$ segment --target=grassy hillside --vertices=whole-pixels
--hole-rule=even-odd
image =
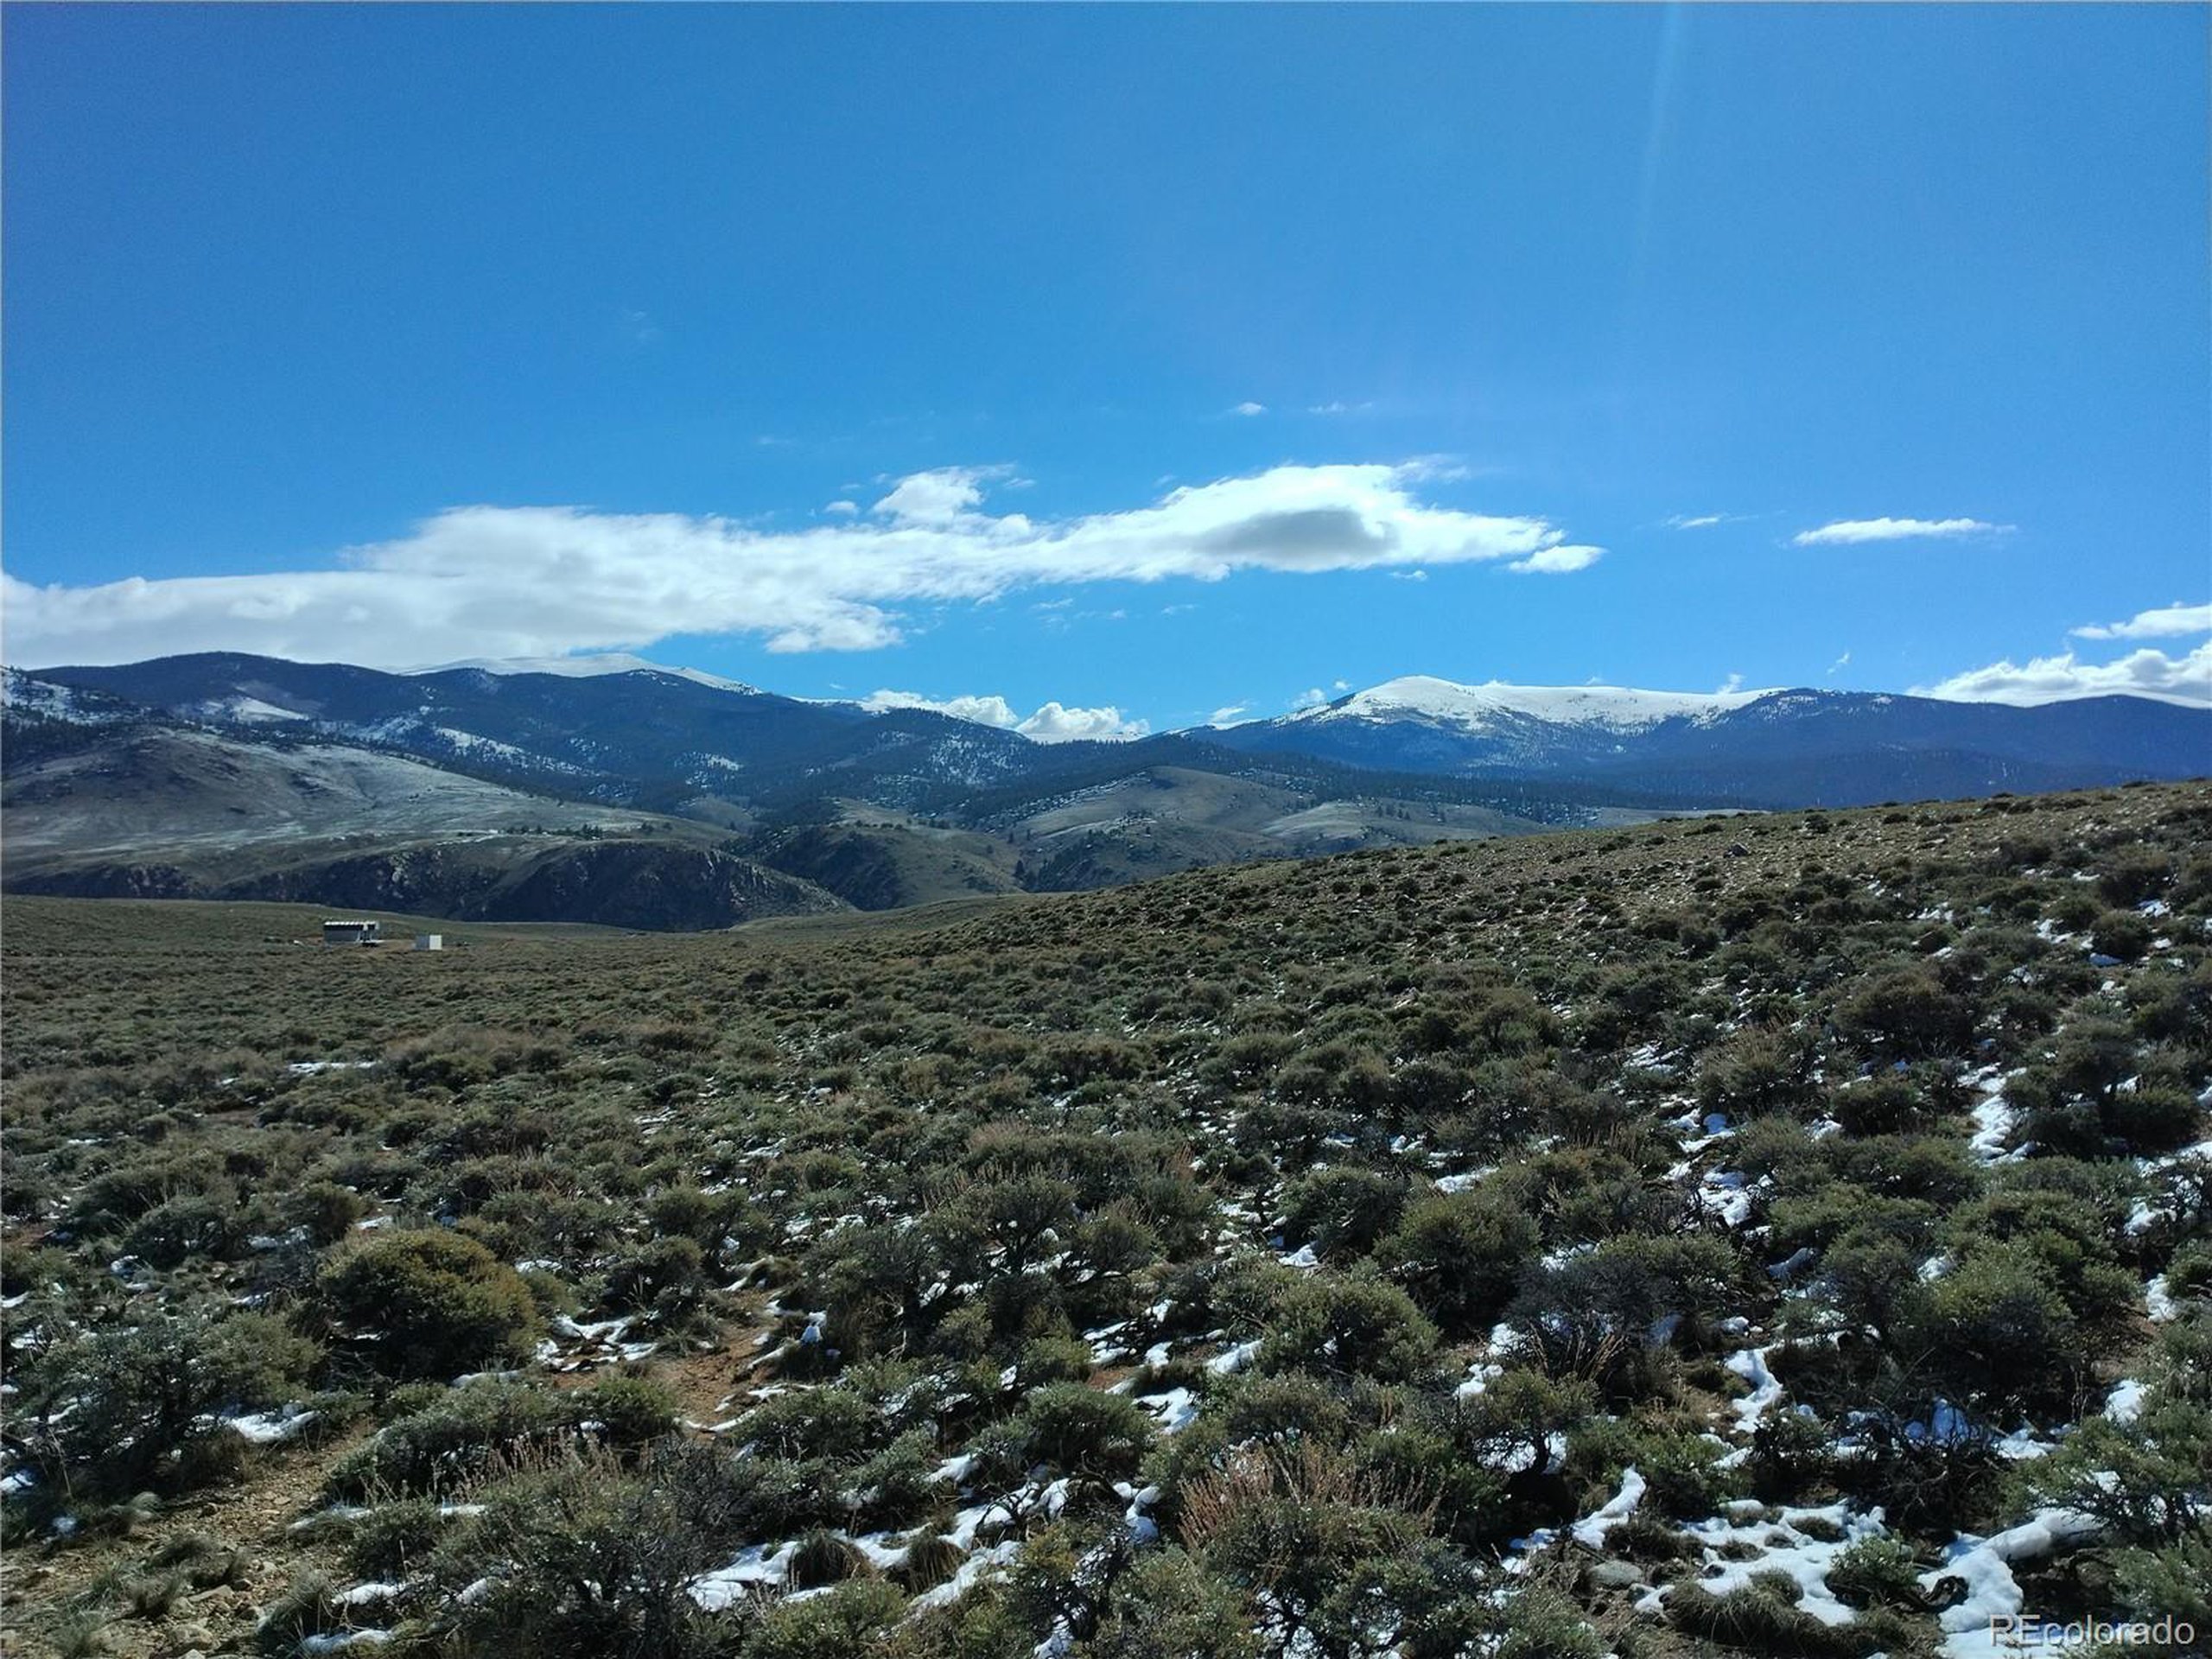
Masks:
[[[840,908],[842,901],[819,887],[741,856],[727,831],[694,822],[531,794],[386,753],[329,743],[251,741],[189,728],[134,719],[109,727],[11,718],[5,792],[5,880],[12,891],[64,896],[296,900],[333,907],[406,909],[467,919],[563,920],[645,928],[714,929],[764,916]],[[18,751],[16,739],[43,734],[70,740]]]
[[[44,757],[11,753],[4,792],[10,871],[152,855],[170,860],[220,856],[275,844],[372,833],[385,838],[496,831],[518,824],[615,832],[654,820],[639,811],[530,794],[394,754],[340,745],[256,743],[186,728],[130,729],[105,742]],[[10,739],[37,728],[20,719],[10,722]],[[75,737],[99,728],[60,728]]]
[[[817,884],[863,910],[886,910],[969,896],[1019,890],[1014,849],[1003,839],[979,833],[928,825],[855,804],[836,821],[800,824],[760,831],[745,842],[747,855],[763,863]]]
[[[930,911],[789,918],[692,937],[464,927],[444,955],[301,949],[311,911],[8,898],[2,915],[10,1155],[0,1333],[10,1372],[5,1639],[25,1651],[791,1656],[1851,1656],[1977,1653],[1992,1612],[2189,1618],[2210,1630],[2212,1376],[2212,788],[2177,785],[2050,798],[1663,823],[1249,864],[1059,898],[979,895]]]

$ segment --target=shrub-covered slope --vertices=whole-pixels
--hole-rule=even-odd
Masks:
[[[790,920],[718,937],[543,937],[464,928],[444,955],[296,950],[296,913],[253,906],[6,902],[8,1617],[30,1649],[702,1656],[1974,1654],[1993,1614],[2184,1619],[2205,1631],[2212,1369],[2212,789],[2175,787],[1650,826],[1203,871],[1084,896],[976,901],[950,914]]]

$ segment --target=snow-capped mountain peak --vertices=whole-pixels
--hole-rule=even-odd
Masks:
[[[625,652],[604,652],[573,656],[470,659],[404,671],[412,676],[465,670],[498,675],[546,674],[575,678],[632,673],[653,673],[681,678],[713,689],[748,696],[761,695],[756,687],[692,668],[667,666]]]
[[[1708,719],[1746,706],[1773,693],[1771,690],[1745,690],[1705,693],[1658,691],[1601,685],[1557,687],[1522,686],[1495,681],[1472,686],[1428,676],[1410,676],[1392,680],[1292,716],[1300,720],[1423,721],[1477,732],[1492,729],[1504,715],[1554,724],[1624,732],[1643,731],[1673,718]]]

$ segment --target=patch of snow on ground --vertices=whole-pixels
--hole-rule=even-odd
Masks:
[[[1822,1508],[1788,1510],[1778,1522],[1763,1519],[1742,1522],[1723,1516],[1685,1525],[1682,1533],[1706,1549],[1706,1573],[1696,1581],[1700,1588],[1718,1597],[1749,1586],[1756,1574],[1779,1571],[1800,1587],[1800,1609],[1831,1626],[1853,1622],[1856,1614],[1831,1593],[1825,1580],[1840,1556],[1855,1542],[1885,1533],[1880,1510],[1861,1514],[1840,1503]],[[1798,1522],[1811,1518],[1843,1535],[1832,1541],[1799,1530]],[[1666,1589],[1652,1591],[1637,1604],[1639,1611],[1659,1612]]]
[[[1977,1085],[1986,1097],[1971,1110],[1977,1130],[1968,1141],[1969,1150],[1977,1161],[1987,1164],[2010,1159],[2005,1147],[2017,1125],[2018,1113],[2004,1097],[2003,1090],[2007,1079],[2002,1075],[1980,1077]]]
[[[2045,1456],[2056,1449],[2056,1442],[2039,1437],[2030,1425],[2024,1426],[1993,1441],[1993,1448],[1999,1456],[2012,1461],[2031,1460]]]
[[[1503,1373],[1503,1367],[1495,1363],[1476,1363],[1466,1379],[1458,1385],[1454,1394],[1460,1398],[1468,1398],[1478,1395],[1485,1392],[1490,1381]]]
[[[1234,1374],[1245,1369],[1257,1354],[1262,1344],[1255,1339],[1239,1344],[1205,1362],[1205,1369],[1210,1373],[1217,1375]]]
[[[319,1419],[320,1413],[289,1406],[280,1412],[241,1415],[226,1420],[225,1426],[253,1445],[269,1445],[283,1443],[294,1439]]]
[[[963,1453],[944,1460],[931,1475],[932,1481],[961,1484],[966,1480],[976,1460],[973,1453]]]
[[[1746,1348],[1729,1356],[1724,1363],[1726,1368],[1751,1385],[1752,1391],[1746,1398],[1730,1402],[1741,1429],[1747,1433],[1756,1429],[1768,1410],[1781,1400],[1784,1389],[1768,1368],[1767,1356],[1775,1350],[1772,1344],[1764,1348]]]
[[[1634,1513],[1647,1488],[1647,1481],[1632,1465],[1624,1471],[1620,1491],[1601,1508],[1573,1526],[1572,1534],[1578,1541],[1592,1548],[1601,1548],[1611,1529]]]
[[[2180,1311],[2169,1292],[2166,1275],[2161,1273],[2145,1284],[2146,1314],[2154,1322],[2170,1322],[2178,1319]]]
[[[1956,1576],[1967,1584],[1967,1597],[1939,1615],[1946,1659],[1992,1659],[2003,1652],[1992,1624],[1995,1619],[2019,1615],[2025,1599],[2012,1571],[2012,1565],[2037,1560],[2062,1548],[2087,1541],[2101,1531],[2101,1522],[2076,1511],[2046,1509],[2020,1525],[1984,1539],[1961,1534],[1948,1549],[1943,1564],[1921,1575],[1921,1586],[1932,1590],[1942,1578]]]
[[[337,1594],[336,1600],[342,1605],[355,1606],[394,1600],[406,1594],[411,1586],[403,1583],[389,1581],[368,1581],[351,1586]]]
[[[1161,1394],[1137,1397],[1135,1403],[1158,1418],[1162,1433],[1171,1435],[1179,1433],[1195,1420],[1198,1414],[1198,1408],[1190,1389],[1177,1386]]]
[[[1770,1277],[1778,1281],[1787,1282],[1816,1260],[1816,1252],[1809,1246],[1802,1246],[1789,1256],[1780,1262],[1770,1264],[1765,1269]]]
[[[1745,1176],[1737,1171],[1717,1170],[1707,1173],[1701,1183],[1697,1199],[1702,1208],[1717,1216],[1731,1229],[1740,1229],[1749,1221],[1753,1205]]]
[[[858,1549],[877,1570],[886,1570],[903,1565],[910,1554],[911,1545],[892,1543],[887,1541],[896,1535],[886,1531],[866,1535],[842,1535]]]
[[[987,1576],[999,1576],[1010,1567],[1019,1554],[1020,1545],[1010,1540],[970,1556],[948,1581],[913,1598],[912,1605],[918,1610],[950,1605]]]
[[[692,1580],[685,1588],[692,1601],[704,1611],[719,1611],[749,1596],[753,1590],[780,1586],[785,1580],[791,1562],[800,1546],[796,1540],[776,1545],[754,1545],[743,1549],[728,1566]]]

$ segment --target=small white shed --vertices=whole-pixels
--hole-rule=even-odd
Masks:
[[[443,950],[443,935],[437,933],[425,933],[415,935],[413,949],[419,951],[440,951]]]

